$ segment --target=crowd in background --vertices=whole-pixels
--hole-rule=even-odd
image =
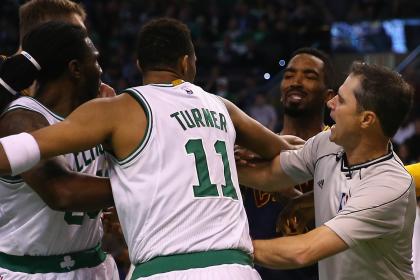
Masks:
[[[346,21],[350,22],[391,18],[411,18],[420,17],[420,2],[412,0],[359,0],[355,1],[313,0],[256,0],[250,1],[228,0],[141,0],[103,0],[99,1],[83,0],[78,2],[82,2],[88,14],[87,23],[91,36],[101,54],[100,61],[103,71],[103,80],[120,91],[128,86],[141,84],[141,76],[137,69],[135,62],[136,35],[141,25],[151,18],[161,16],[175,17],[186,23],[191,30],[198,60],[197,84],[211,92],[228,98],[244,109],[252,116],[274,131],[281,131],[279,94],[267,94],[271,88],[279,86],[269,79],[281,72],[293,50],[305,46],[312,46],[330,53],[330,25],[336,21]],[[420,59],[416,59],[401,73],[416,89],[416,101],[412,116],[393,138],[399,154],[406,163],[420,161]],[[18,6],[25,1],[3,0],[0,6],[0,53],[13,54],[18,45]],[[112,247],[119,248],[118,241],[110,240]],[[120,253],[122,261],[126,258],[125,251]]]

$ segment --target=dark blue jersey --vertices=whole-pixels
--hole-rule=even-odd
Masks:
[[[276,193],[268,193],[244,187],[242,188],[243,199],[249,222],[250,232],[252,239],[268,239],[281,236],[276,231],[276,224],[279,214],[289,201],[290,200]],[[308,267],[299,269],[287,270],[277,270],[269,269],[256,265],[255,268],[260,274],[263,280],[314,280],[318,279],[318,271],[317,264]],[[311,187],[314,184],[310,181]]]

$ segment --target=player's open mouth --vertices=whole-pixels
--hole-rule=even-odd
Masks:
[[[300,91],[289,91],[286,96],[286,98],[292,101],[301,101],[306,95],[306,94]]]
[[[291,94],[293,95],[288,96],[288,100],[289,99],[293,101],[298,101],[302,100],[302,96]]]

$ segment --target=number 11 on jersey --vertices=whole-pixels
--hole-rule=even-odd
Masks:
[[[208,197],[219,196],[216,184],[211,183],[209,175],[209,171],[206,154],[203,146],[202,139],[191,139],[186,143],[185,147],[188,154],[194,154],[197,174],[198,178],[199,185],[194,185],[193,188],[195,197]],[[221,155],[224,169],[224,174],[226,185],[222,185],[222,191],[224,197],[229,197],[234,199],[238,199],[238,197],[231,178],[231,172],[226,149],[226,145],[224,141],[219,140],[214,144],[215,152]]]

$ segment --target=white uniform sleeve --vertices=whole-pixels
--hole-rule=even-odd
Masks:
[[[343,209],[332,219],[324,224],[333,230],[350,247],[356,246],[359,242],[377,238],[385,237],[399,232],[403,228],[406,216],[408,212],[407,208],[410,204],[410,199],[414,199],[412,194],[413,190],[412,182],[401,176],[396,175],[392,177],[387,177],[387,180],[383,180],[377,176],[357,187],[351,195]]]
[[[305,182],[313,179],[314,170],[317,157],[318,146],[320,141],[325,137],[324,134],[330,132],[323,132],[311,138],[305,143],[304,147],[298,150],[293,150],[282,152],[280,155],[280,163],[283,170],[289,177],[297,183]]]

